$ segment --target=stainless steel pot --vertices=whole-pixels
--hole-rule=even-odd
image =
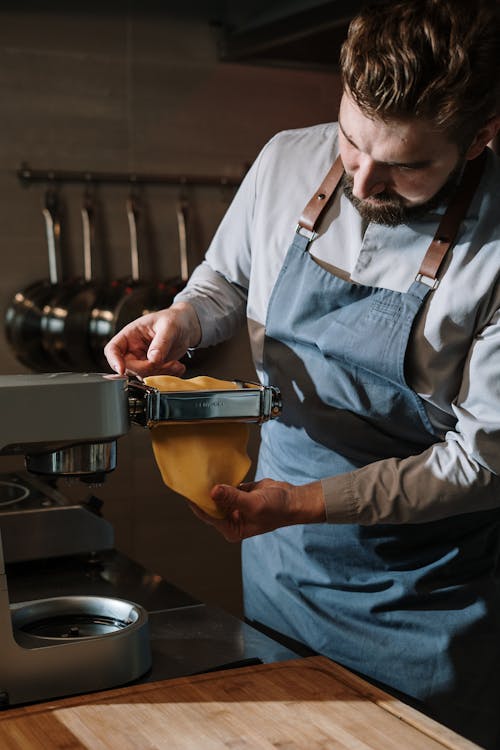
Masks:
[[[153,285],[143,282],[140,277],[137,229],[140,211],[139,203],[136,196],[130,194],[126,206],[130,238],[131,273],[128,278],[115,280],[104,286],[97,298],[89,318],[89,338],[94,364],[99,370],[108,371],[109,365],[103,353],[104,347],[112,337],[128,323],[140,316],[151,308],[154,295],[154,289]]]
[[[92,370],[94,366],[89,342],[88,329],[89,318],[98,294],[98,288],[92,279],[92,261],[94,230],[94,203],[90,192],[86,192],[81,210],[83,235],[84,271],[83,277],[74,278],[57,285],[54,294],[44,307],[40,325],[43,345],[47,352],[51,368],[60,371],[70,371],[79,372]]]
[[[61,233],[60,216],[58,195],[52,188],[46,191],[43,211],[46,233],[48,255],[49,277],[33,283],[24,289],[16,293],[8,305],[5,316],[5,325],[6,337],[18,360],[25,366],[33,371],[40,372],[46,371],[48,366],[47,353],[42,341],[41,330],[41,322],[45,305],[49,302],[58,286],[61,270],[61,258],[60,239]]]

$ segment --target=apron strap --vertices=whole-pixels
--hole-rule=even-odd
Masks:
[[[480,181],[484,169],[486,158],[486,149],[478,157],[467,162],[462,178],[449,203],[425,255],[415,280],[434,288],[438,285],[437,274],[447,252],[455,240],[461,223],[465,216]],[[344,169],[341,159],[339,155],[318,189],[304,208],[298,223],[297,232],[306,236],[311,242],[317,235],[315,228],[335,191],[343,175]]]
[[[467,162],[462,179],[451,199],[425,255],[415,281],[420,281],[434,289],[438,283],[437,275],[448,250],[455,240],[461,223],[465,216],[480,181],[485,164],[486,156],[485,149],[478,157]]]
[[[314,236],[314,229],[337,187],[344,172],[344,168],[339,155],[318,189],[305,207],[302,213],[298,223],[297,231],[304,230]]]

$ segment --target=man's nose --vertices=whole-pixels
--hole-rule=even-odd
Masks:
[[[383,165],[379,164],[369,157],[365,155],[359,162],[353,176],[353,192],[354,196],[362,200],[382,192],[386,189],[387,183]]]

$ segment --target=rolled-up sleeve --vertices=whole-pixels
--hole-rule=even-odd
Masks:
[[[246,290],[228,281],[221,273],[214,271],[208,262],[204,261],[193,273],[188,286],[176,296],[175,301],[185,301],[191,303],[196,312],[201,326],[202,334],[199,346],[204,347],[214,345],[228,339],[244,324],[246,317]]]
[[[470,512],[489,509],[500,505],[500,313],[498,311],[475,339],[463,368],[461,388],[452,407],[457,419],[456,428],[446,434],[444,440],[435,444],[420,454],[401,459],[396,458],[381,460],[349,473],[322,480],[328,522],[372,524],[379,523],[418,523]]]

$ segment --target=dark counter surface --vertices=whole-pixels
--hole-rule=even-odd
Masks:
[[[14,603],[57,596],[78,595],[106,596],[129,600],[141,605],[147,610],[149,617],[153,664],[151,670],[137,682],[145,682],[166,679],[237,666],[274,662],[296,658],[297,654],[235,617],[216,607],[204,604],[115,550],[107,550],[101,553],[10,564],[6,566],[7,582],[10,602]]]

